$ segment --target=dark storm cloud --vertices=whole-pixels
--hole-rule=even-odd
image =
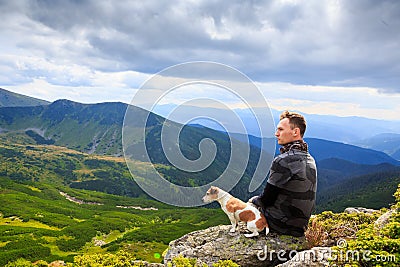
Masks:
[[[50,58],[72,61],[77,64],[104,71],[134,70],[142,72],[153,73],[171,65],[194,60],[210,60],[233,66],[258,81],[278,81],[305,84],[376,87],[386,92],[400,92],[400,34],[400,3],[396,1],[354,1],[76,1],[2,1],[0,8],[3,14],[8,14],[2,28],[13,27],[13,22],[25,18],[24,23],[32,22],[31,31],[21,26],[17,27],[13,34],[18,46],[27,49],[31,47]],[[52,37],[63,40],[52,44]],[[40,31],[41,24],[47,31]],[[45,35],[47,39],[37,37]]]

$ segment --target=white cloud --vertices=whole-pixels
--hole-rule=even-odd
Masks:
[[[131,88],[138,88],[150,75],[174,64],[190,61],[207,60],[228,64],[243,72],[258,83],[273,106],[282,107],[287,103],[311,113],[323,112],[346,115],[365,114],[369,116],[397,118],[394,114],[398,112],[400,75],[400,5],[395,1],[373,1],[318,0],[304,1],[284,0],[268,1],[154,1],[141,2],[119,1],[28,1],[1,1],[2,22],[0,29],[0,87],[50,100],[65,98],[83,102],[90,102],[115,100],[127,102]]]
[[[380,93],[378,89],[366,87],[344,87],[322,86],[312,86],[296,85],[285,83],[261,83],[257,85],[263,92],[263,93],[272,107],[279,110],[297,110],[311,114],[333,114],[341,116],[357,116],[374,118],[379,119],[394,120],[398,120],[398,115],[400,111],[400,94]]]

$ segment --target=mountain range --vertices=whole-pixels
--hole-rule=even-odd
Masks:
[[[400,160],[400,134],[396,133],[383,133],[378,135],[377,135],[370,138],[363,139],[357,142],[355,142],[355,145],[357,145],[361,147],[370,148],[376,150],[381,151],[387,154],[396,159]]]
[[[19,95],[20,102],[13,101],[12,105],[3,104],[0,108],[0,137],[4,140],[15,143],[25,143],[62,146],[84,153],[122,157],[122,127],[126,110],[129,105],[122,103],[110,103],[84,104],[66,100],[58,100],[52,103],[44,102],[27,97],[25,101],[23,96]],[[391,137],[392,144],[396,145],[397,135],[382,135],[374,139],[363,139],[359,146],[318,138],[307,138],[311,153],[315,158],[317,162],[319,181],[318,197],[321,207],[329,203],[360,195],[363,199],[373,191],[380,196],[384,195],[386,200],[389,191],[395,192],[395,183],[389,183],[387,188],[383,190],[376,186],[381,181],[387,183],[388,177],[400,176],[400,167],[399,161],[385,153],[374,149],[382,150],[387,149],[383,140]],[[146,130],[146,145],[151,161],[157,165],[164,178],[180,185],[187,186],[203,185],[216,179],[224,170],[229,162],[231,145],[229,137],[233,137],[236,141],[250,147],[250,158],[242,178],[238,185],[232,190],[233,194],[243,199],[249,198],[248,185],[257,165],[262,141],[258,136],[228,133],[199,125],[187,125],[183,127],[179,137],[179,144],[183,155],[189,159],[195,160],[200,157],[199,142],[205,138],[211,138],[218,148],[215,159],[211,165],[201,172],[196,173],[180,170],[174,167],[164,154],[161,142],[161,132],[164,127],[180,127],[179,122],[172,122],[159,115],[137,107],[132,107],[139,127],[144,124],[139,122],[147,119]],[[94,190],[105,190],[96,181],[97,177],[93,180],[77,182],[65,181],[75,188],[82,188]],[[140,144],[140,140],[128,147],[132,150]],[[118,189],[118,185],[111,183],[107,185],[108,190],[114,186]],[[352,191],[342,191],[343,187],[352,189]],[[340,192],[340,197],[336,198],[334,192]],[[119,194],[124,194],[124,190],[114,191]],[[362,182],[363,187],[352,186]],[[13,99],[14,93],[6,99]],[[252,194],[259,193],[262,187]],[[7,95],[7,91],[2,90],[3,94]],[[390,152],[397,153],[393,148]],[[346,126],[336,128],[346,129]],[[271,139],[265,142],[275,142]],[[383,179],[374,179],[379,176]]]
[[[0,107],[0,126],[3,138],[11,142],[17,143],[22,140],[37,144],[49,144],[67,147],[79,151],[91,154],[110,155],[118,157],[122,156],[122,125],[127,106],[123,103],[82,104],[67,100],[58,100],[50,104],[40,106]],[[162,174],[164,178],[182,186],[192,186],[206,184],[218,178],[224,171],[230,160],[230,143],[226,134],[210,129],[200,129],[188,126],[183,128],[180,140],[180,147],[184,156],[190,159],[196,159],[201,155],[197,145],[205,138],[212,138],[219,149],[212,164],[202,171],[195,173],[174,168],[162,151],[161,137],[161,130],[163,126],[171,128],[176,126],[177,124],[140,108],[132,107],[135,121],[131,126],[139,131],[143,124],[139,123],[147,118],[146,133],[149,138],[146,139],[146,146],[152,162],[157,164],[158,171]],[[242,178],[239,183],[233,190],[236,194],[241,195],[245,198],[250,197],[245,192],[257,163],[256,159],[259,153],[257,147],[251,147],[250,157]],[[96,189],[100,188],[95,180],[72,184],[75,188]],[[126,148],[128,152],[139,146],[141,141],[133,140],[132,144]],[[142,160],[138,154],[136,160]]]
[[[302,113],[306,118],[307,124],[306,138],[314,138],[355,145],[384,152],[396,159],[400,161],[400,144],[399,140],[400,126],[400,121],[395,121],[379,120],[354,116],[350,117],[342,117],[327,115],[306,114]],[[271,108],[237,109],[232,110],[237,114],[233,116],[232,111],[208,107],[197,107],[186,105],[179,106],[180,113],[174,114],[174,118],[177,122],[184,123],[189,114],[194,116],[200,114],[219,114],[218,117],[223,119],[223,126],[228,129],[233,129],[232,133],[247,134],[257,137],[261,137],[259,127],[275,127],[270,120],[279,121],[280,111]],[[204,126],[217,130],[224,131],[220,124],[210,119],[203,119],[199,118],[191,123]],[[157,114],[165,117],[176,108],[176,105],[170,104],[156,106],[153,112]],[[254,114],[262,114],[268,119],[259,123]],[[237,116],[244,125],[245,132],[237,124],[236,119]],[[390,149],[386,148],[390,145]]]

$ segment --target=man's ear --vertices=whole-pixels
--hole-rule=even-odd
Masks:
[[[293,136],[297,137],[300,136],[300,129],[297,127],[296,126],[293,130]]]

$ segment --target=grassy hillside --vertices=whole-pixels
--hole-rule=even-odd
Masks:
[[[383,209],[369,213],[349,213],[345,212],[341,213],[333,213],[330,211],[325,211],[315,216],[309,223],[309,228],[306,232],[306,238],[310,246],[332,246],[332,256],[329,262],[331,266],[399,266],[400,262],[400,216],[399,212],[400,204],[400,183],[394,191],[394,200],[389,210]]]
[[[339,184],[345,181],[359,176],[371,174],[376,174],[386,172],[391,172],[400,171],[400,167],[396,166],[386,163],[377,164],[375,165],[359,164],[344,160],[335,158],[330,158],[317,162],[318,172],[318,189],[323,191],[328,188],[337,184]]]
[[[50,261],[57,259],[72,261],[74,255],[86,253],[98,253],[113,252],[123,249],[132,253],[139,259],[154,261],[160,261],[159,257],[154,258],[154,255],[161,255],[169,242],[189,232],[222,223],[228,223],[226,216],[220,209],[181,209],[165,205],[147,198],[131,177],[123,158],[87,154],[66,148],[52,145],[35,145],[33,140],[23,134],[13,135],[12,139],[20,144],[12,142],[4,135],[0,141],[0,204],[0,267],[8,261],[23,257],[30,260],[43,259]],[[115,195],[99,192],[83,190],[83,188],[111,193]],[[146,167],[139,163],[138,168]],[[158,168],[165,168],[161,164]],[[95,244],[102,244],[101,248]],[[79,201],[84,204],[74,203]]]
[[[383,207],[387,207],[396,201],[393,194],[400,182],[400,170],[396,169],[381,172],[358,176],[352,178],[341,182],[333,186],[327,187],[317,193],[317,213],[327,210],[338,212],[342,211],[347,207],[361,207],[379,209]]]
[[[21,139],[30,139],[24,144],[39,145],[51,144],[66,147],[89,154],[113,155],[122,156],[121,130],[127,105],[122,103],[83,104],[65,100],[59,100],[45,106],[0,108],[0,127],[2,131],[0,137],[7,142],[21,143]],[[203,185],[218,178],[225,170],[231,155],[231,145],[228,134],[202,127],[185,126],[180,133],[179,140],[179,148],[185,157],[192,160],[198,159],[200,155],[199,146],[200,141],[209,138],[213,140],[217,147],[216,157],[210,166],[199,172],[185,172],[174,167],[166,157],[161,142],[161,132],[164,126],[168,129],[178,128],[182,126],[142,109],[132,107],[133,115],[129,124],[132,130],[132,134],[124,134],[131,145],[124,150],[129,153],[138,149],[144,140],[138,140],[136,132],[145,130],[146,138],[146,147],[150,158],[164,178],[176,184],[187,186]],[[393,168],[400,163],[381,152],[324,140],[308,138],[311,153],[317,161],[319,177],[319,185],[321,190],[360,175],[384,172],[389,168]],[[63,183],[75,188],[79,188],[102,191],[109,193],[136,197],[144,194],[131,179],[130,175],[124,166],[118,162],[110,163],[98,162],[98,159],[91,160],[86,157],[82,163],[74,164],[77,159],[66,155],[71,164],[67,167],[57,165],[55,159],[51,173],[58,177],[63,177]],[[247,199],[263,190],[263,185],[254,193],[248,195],[248,187],[258,161],[260,140],[254,137],[250,141],[250,158],[245,172],[239,184],[232,190],[233,194],[243,199]],[[241,171],[230,168],[233,176]],[[141,160],[143,155],[136,155],[135,160]],[[41,162],[34,159],[37,168]],[[233,140],[241,146],[246,144]],[[87,173],[86,169],[95,169]],[[172,146],[177,144],[173,142]]]
[[[137,197],[143,193],[133,181],[122,159],[107,157],[111,162],[102,162],[97,153],[103,151],[111,152],[120,148],[122,142],[118,133],[114,135],[116,141],[102,135],[99,142],[95,141],[97,150],[89,155],[71,150],[67,153],[55,152],[47,153],[56,150],[56,146],[42,146],[46,144],[62,145],[78,150],[93,136],[95,131],[100,131],[99,125],[104,121],[112,123],[103,126],[108,132],[121,131],[122,116],[116,115],[121,113],[116,110],[114,115],[104,111],[106,105],[109,111],[111,103],[95,105],[84,105],[67,101],[60,101],[47,107],[36,107],[28,110],[24,108],[2,109],[0,115],[0,121],[9,121],[9,132],[0,134],[0,139],[5,145],[7,149],[16,149],[16,154],[6,154],[22,165],[17,171],[14,166],[8,166],[8,172],[4,172],[7,167],[0,165],[0,174],[10,175],[14,172],[22,173],[22,169],[35,165],[35,169],[46,169],[50,176],[60,178],[63,184],[67,184],[75,188],[79,188],[102,191],[108,193]],[[230,159],[230,150],[231,146],[227,135],[210,129],[199,129],[195,127],[184,127],[181,133],[180,148],[185,156],[190,159],[199,158],[200,152],[198,147],[201,140],[208,138],[212,138],[218,147],[216,156],[211,165],[204,170],[196,173],[181,171],[171,165],[162,150],[160,138],[163,119],[153,114],[148,121],[146,144],[150,157],[159,172],[169,181],[184,186],[190,186],[206,184],[218,178],[224,171]],[[249,183],[258,161],[259,149],[251,147],[251,152],[247,168],[240,182],[232,191],[235,195],[244,199],[251,197],[247,191]],[[45,134],[39,135],[38,129],[32,130],[25,127],[42,124],[50,125],[47,132],[56,131],[61,133],[49,136]],[[32,152],[43,147],[46,151],[44,158],[55,157],[47,161],[42,161],[40,151]],[[127,151],[135,150],[139,142],[133,140]],[[140,120],[145,115],[143,110],[138,109],[137,119]],[[71,121],[76,124],[70,129],[61,127]],[[55,105],[59,108],[59,113],[65,115],[54,115]],[[33,179],[23,175],[18,175],[18,179]],[[114,105],[117,110],[122,108],[118,103]],[[174,123],[168,122],[169,127],[173,127]],[[69,109],[67,113],[63,113],[62,109]],[[94,144],[84,145],[87,149]],[[52,116],[49,120],[42,118]],[[60,136],[58,140],[53,136]],[[83,130],[81,125],[86,125]],[[70,139],[75,141],[65,142]],[[64,163],[59,163],[61,158]],[[81,116],[79,112],[86,114]],[[17,129],[25,129],[23,132]],[[13,144],[25,144],[20,146]],[[106,150],[100,148],[105,146]],[[28,166],[23,167],[27,162]],[[15,111],[18,115],[13,115]]]
[[[90,105],[86,104],[82,104],[66,100],[59,100],[45,106],[29,107],[6,107],[0,108],[0,126],[4,131],[13,132],[23,132],[30,130],[35,132],[46,140],[50,141],[57,145],[65,146],[79,151],[91,153],[115,155],[121,155],[122,151],[121,134],[121,127],[125,110],[126,110],[126,104],[120,103],[103,103]],[[138,109],[138,117],[140,112]]]
[[[192,231],[216,225],[229,223],[225,214],[219,209],[194,208],[190,209],[176,208],[148,199],[132,179],[122,158],[82,153],[68,148],[51,145],[37,145],[35,140],[24,134],[0,135],[0,266],[11,260],[23,257],[32,261],[39,259],[50,261],[58,259],[72,262],[74,255],[90,255],[94,253],[115,253],[121,250],[127,251],[139,259],[157,262],[170,241]],[[385,174],[364,177],[325,193],[326,204],[320,208],[337,210],[349,206],[365,206],[369,202],[385,207],[392,201],[384,196],[392,197],[392,187],[398,180],[396,173],[389,176]],[[175,173],[167,166],[158,163],[157,168],[167,174],[167,179],[173,179]],[[137,162],[136,169],[146,169],[146,164]]]
[[[116,195],[147,198],[147,196],[136,183],[129,172],[123,158],[88,154],[62,147],[51,145],[34,145],[35,141],[24,134],[0,135],[0,175],[19,182],[40,182],[80,189],[92,190]],[[389,205],[393,200],[392,193],[400,177],[400,168],[388,164],[372,165],[360,165],[336,159],[322,161],[319,166],[319,185],[317,193],[317,211],[326,210],[340,211],[349,206],[363,206],[371,208],[378,208]],[[187,186],[200,185],[210,182],[224,166],[217,164],[225,161],[222,154],[221,160],[214,164],[214,168],[209,168],[200,173],[187,173],[163,164],[155,164],[159,172],[167,179],[175,183]],[[249,179],[246,175],[232,191],[232,194],[244,200],[248,199],[250,195],[247,191]],[[145,173],[146,163],[136,162],[135,174]],[[192,144],[197,142],[192,135],[193,140]],[[253,156],[250,161],[255,161]]]
[[[3,140],[0,139],[0,175],[19,182],[39,182],[50,183],[56,185],[68,185],[74,188],[80,188],[101,191],[107,193],[137,197],[144,194],[133,180],[127,168],[123,158],[90,155],[62,147],[50,145],[34,145],[29,143],[29,138],[23,135],[14,135],[13,139],[24,144],[18,144],[11,141],[7,140],[7,136],[3,136]]]
[[[97,253],[113,252],[123,249],[130,252],[137,258],[156,262],[161,260],[153,255],[162,254],[169,242],[189,232],[222,223],[228,223],[226,216],[218,209],[207,209],[203,208],[191,209],[176,208],[164,205],[154,201],[138,198],[130,198],[89,191],[72,189],[61,185],[55,186],[39,182],[30,182],[18,183],[4,177],[0,177],[0,238],[0,266],[4,266],[6,262],[22,257],[32,261],[42,259],[49,261],[60,259],[67,261],[72,261],[74,255]],[[88,204],[78,204],[67,199],[60,191],[77,200],[81,200]]]

